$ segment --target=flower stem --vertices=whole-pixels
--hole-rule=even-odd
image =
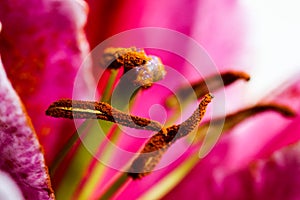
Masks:
[[[176,91],[176,95],[172,95],[167,98],[165,103],[167,107],[172,108],[178,108],[179,102],[176,100],[179,99],[183,102],[180,102],[180,106],[182,106],[182,103],[188,104],[192,98],[189,97],[193,96],[193,95],[198,99],[202,98],[205,94],[214,92],[215,91],[231,84],[238,80],[250,81],[250,76],[247,74],[243,72],[239,71],[227,71],[229,72],[224,72],[221,74],[216,74],[204,79],[202,79],[189,85],[184,86]]]
[[[112,90],[114,86],[114,85],[116,82],[116,80],[120,71],[121,70],[111,70],[110,73],[111,73],[107,83],[101,99],[104,102],[109,102],[111,97]]]
[[[103,193],[99,199],[99,200],[103,200],[110,199],[119,192],[120,192],[120,188],[121,189],[127,184],[128,184],[131,179],[130,179],[126,173],[122,173],[122,174],[118,176],[116,180],[114,180],[112,184],[108,186],[107,190]]]
[[[98,160],[108,160],[108,159],[113,157],[114,153],[114,150],[112,146],[107,144],[108,143],[103,144],[102,148],[97,151],[101,151],[101,154],[98,156],[96,156],[98,159],[94,165],[92,167],[90,163],[90,166],[88,168],[89,171],[85,173],[92,174],[88,180],[84,183],[83,182],[80,190],[79,188],[79,192],[75,195],[80,199],[87,199],[92,192],[96,190],[97,190],[97,183],[102,183],[100,184],[108,185],[98,180],[102,180],[104,175],[105,175],[105,170],[107,170],[107,168],[100,162]],[[109,139],[111,143],[117,144],[122,133],[120,129],[116,128],[110,133],[111,137]],[[131,108],[133,105],[138,95],[138,93],[142,90],[136,90],[132,96],[129,103],[128,107]]]
[[[103,179],[104,173],[106,169],[106,166],[101,162],[98,160],[108,160],[113,154],[111,146],[109,146],[107,142],[102,142],[100,146],[97,151],[97,155],[93,157],[93,161],[90,162],[88,167],[87,168],[85,173],[87,177],[90,177],[86,180],[82,179],[80,184],[78,186],[75,193],[74,192],[74,196],[78,197],[78,199],[87,199],[93,192],[97,186],[99,182]],[[120,134],[120,130],[116,127],[111,129],[109,135],[107,136],[109,141],[112,143],[116,143],[116,142],[119,138]]]
[[[54,177],[57,169],[65,157],[70,151],[71,149],[78,140],[79,136],[79,133],[82,133],[85,128],[86,128],[88,124],[86,120],[79,128],[79,129],[75,131],[61,150],[59,151],[49,169],[51,176]]]
[[[138,198],[144,200],[156,199],[160,199],[164,196],[176,186],[190,171],[200,160],[197,154],[195,153],[172,171],[168,174],[162,179],[154,185],[154,186],[147,190],[148,191]]]

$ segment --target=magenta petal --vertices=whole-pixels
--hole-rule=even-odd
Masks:
[[[93,47],[103,40],[112,35],[130,29],[141,27],[160,27],[169,28],[187,34],[191,33],[193,27],[191,22],[195,20],[195,13],[199,7],[199,1],[176,0],[174,1],[156,1],[146,0],[144,1],[132,0],[128,2],[120,1],[108,1],[110,0],[99,1],[87,0],[88,3],[91,9],[90,17],[91,19],[87,27],[87,34]],[[98,27],[104,27],[101,29]]]
[[[74,80],[77,72],[88,52],[89,47],[85,39],[83,28],[87,17],[87,7],[82,0],[75,1],[53,0],[20,0],[16,1],[2,0],[0,3],[0,20],[2,24],[2,31],[0,37],[0,49],[4,67],[11,82],[16,91],[22,100],[35,127],[39,138],[44,149],[47,163],[51,163],[57,153],[68,138],[75,130],[72,121],[54,119],[45,115],[45,111],[52,102],[62,98],[72,98],[72,94],[74,86]],[[87,85],[83,83],[80,87],[81,92],[77,92],[83,96],[77,98],[83,99],[88,92]],[[85,74],[87,80],[93,80],[87,71]]]
[[[251,168],[251,162],[259,159],[268,157],[277,150],[283,147],[299,141],[299,121],[300,105],[299,101],[300,95],[300,81],[299,76],[294,80],[281,90],[268,96],[267,102],[275,102],[290,106],[297,114],[296,118],[287,119],[277,114],[271,113],[266,113],[244,122],[242,126],[238,127],[227,137],[222,139],[209,155],[197,165],[183,181],[171,192],[166,197],[167,199],[182,196],[187,197],[186,190],[195,191],[195,195],[204,199],[211,199],[218,193],[217,199],[244,199],[248,197],[258,199],[297,199],[299,194],[298,190],[300,181],[298,174],[300,169],[299,154],[299,145],[275,153],[275,160],[264,161],[259,165],[255,172],[257,177],[252,177],[251,172],[248,168]],[[220,146],[226,146],[225,150],[220,148]],[[247,196],[239,196],[243,194]]]
[[[295,75],[297,76],[292,77],[290,81],[283,86],[282,86],[281,90],[278,91],[269,96],[269,98],[265,101],[274,101],[283,104],[287,105],[293,109],[297,114],[297,115],[293,120],[289,120],[278,130],[276,134],[265,146],[260,152],[260,156],[270,155],[274,151],[285,146],[296,142],[300,140],[300,136],[299,132],[300,128],[300,100],[299,102],[300,94],[300,83],[299,74]]]
[[[233,171],[222,171],[222,167],[211,163],[208,165],[199,165],[194,169],[190,173],[181,184],[180,184],[171,192],[164,197],[164,199],[168,199],[187,198],[208,200],[213,199],[227,200],[236,199],[250,199],[263,200],[267,199],[278,200],[284,199],[291,200],[299,199],[300,191],[299,192],[300,178],[299,174],[300,170],[299,152],[299,142],[296,146],[284,148],[274,153],[271,158],[256,161],[250,165]]]
[[[267,199],[278,200],[282,199],[293,200],[299,199],[300,195],[300,189],[299,191],[300,183],[300,142],[298,144],[281,149],[273,154],[271,158],[267,160],[261,161],[257,163],[257,168],[253,170],[256,177],[255,188],[257,199]]]
[[[30,121],[24,110],[19,98],[14,91],[5,74],[2,64],[0,64],[0,103],[1,101],[0,113],[0,169],[9,173],[18,185],[26,199],[36,200],[47,199],[54,199],[54,195],[50,183],[47,167],[46,168],[44,157],[39,143]]]
[[[190,36],[202,45],[208,52],[216,63],[219,68],[231,68],[237,65],[238,59],[243,52],[242,46],[245,36],[245,24],[244,11],[236,0],[229,0],[219,1],[213,0],[209,1],[197,0],[175,0],[171,1],[167,0],[156,1],[148,0],[141,1],[137,0],[132,0],[128,2],[104,0],[101,1],[87,0],[90,8],[89,20],[87,24],[87,35],[92,49],[101,42],[111,36],[127,30],[143,27],[160,27],[174,30]],[[182,68],[182,63],[177,60],[172,60],[163,57],[163,61],[167,63],[178,70]],[[182,48],[186,48],[187,53],[190,49],[185,44],[181,44]],[[188,75],[193,76],[193,72]]]
[[[230,139],[230,147],[226,156],[228,158],[221,164],[229,169],[238,168],[242,167],[255,159],[267,157],[271,155],[275,151],[285,146],[299,141],[300,137],[299,133],[300,111],[300,82],[299,75],[291,78],[288,84],[283,85],[275,92],[270,93],[263,101],[264,103],[269,102],[273,102],[288,106],[296,112],[296,117],[290,118],[286,118],[276,113],[272,112],[265,113],[246,121],[239,127],[234,130],[229,137]]]

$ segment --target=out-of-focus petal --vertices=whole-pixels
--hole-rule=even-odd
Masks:
[[[169,199],[186,198],[215,200],[220,199],[228,200],[235,199],[255,199],[259,200],[270,199],[278,199],[296,200],[299,196],[299,192],[300,176],[298,176],[300,168],[299,155],[299,144],[292,147],[288,147],[277,151],[269,158],[261,160],[257,160],[248,166],[239,169],[235,171],[223,171],[219,168],[220,163],[212,162],[207,166],[208,162],[202,164],[193,170],[192,170],[190,175],[171,192],[162,199]]]
[[[131,0],[126,2],[119,0],[112,1],[106,0],[100,2],[91,0],[87,0],[90,7],[89,21],[87,25],[87,35],[91,44],[91,47],[94,47],[103,40],[112,35],[130,29],[142,27],[161,27],[168,28],[179,31],[188,35],[191,31],[193,22],[198,5],[198,1],[168,1],[164,0],[159,2],[157,1],[152,1],[148,0],[144,1]],[[162,17],[167,16],[169,17]]]
[[[20,200],[24,199],[21,192],[19,188],[15,182],[8,174],[1,171],[0,172],[0,199],[11,200]]]
[[[210,1],[206,1],[202,0],[200,3],[198,12],[196,14],[193,27],[191,36],[197,40],[208,52],[209,54],[216,63],[216,65],[222,69],[224,68],[228,68],[232,69],[242,67],[235,65],[240,64],[241,60],[241,55],[245,54],[245,48],[241,48],[245,43],[247,25],[247,21],[245,13],[246,11],[238,0],[225,0],[221,2],[216,0]],[[243,66],[244,69],[247,66]]]
[[[13,89],[5,74],[2,64],[0,64],[0,104],[1,102],[0,113],[0,169],[10,174],[22,191],[23,195],[26,199],[38,200],[45,199],[54,199],[54,195],[50,183],[50,179],[48,174],[48,170],[45,164],[44,156],[29,118],[26,114],[22,104],[21,103],[19,98]]]
[[[291,108],[297,112],[297,116],[291,121],[285,122],[277,131],[275,136],[268,141],[260,153],[260,156],[266,156],[276,150],[285,146],[296,142],[300,140],[300,136],[299,132],[300,128],[300,100],[299,102],[300,94],[300,81],[299,76],[300,74],[296,74],[295,76],[290,78],[288,82],[287,82],[280,88],[276,91],[272,92],[264,101],[270,102],[271,101],[287,105]]]
[[[47,162],[51,162],[57,152],[67,139],[75,130],[72,122],[50,118],[45,115],[45,111],[50,104],[54,101],[61,98],[71,98],[73,89],[74,79],[79,68],[89,49],[84,35],[83,28],[86,20],[87,8],[83,1],[79,0],[74,1],[68,0],[52,0],[48,1],[24,0],[16,1],[4,0],[0,2],[0,20],[2,24],[2,31],[0,37],[0,49],[4,66],[13,86],[21,98],[32,120],[37,132],[39,138],[45,150]],[[87,93],[87,86],[83,82],[80,86],[82,98],[83,99]],[[83,81],[90,81],[89,72],[87,71]]]
[[[101,42],[111,36],[126,30],[143,27],[160,27],[175,30],[192,37],[194,39],[206,49],[218,66],[224,68],[232,67],[238,63],[239,57],[242,53],[241,45],[245,37],[245,21],[242,9],[237,0],[226,0],[221,2],[214,0],[210,1],[196,0],[190,1],[186,0],[176,1],[167,1],[169,0],[155,1],[148,0],[142,1],[132,0],[124,2],[119,0],[111,1],[107,0],[101,1],[86,0],[90,6],[89,19],[86,30],[88,39],[92,48],[96,46]],[[182,69],[181,62],[174,60],[172,65],[168,63],[172,63],[168,58],[160,55],[165,63],[179,70]],[[189,50],[185,43],[180,45],[188,52]],[[189,73],[190,77],[195,74]]]
[[[300,194],[299,190],[300,182],[300,178],[299,173],[300,169],[299,150],[299,142],[297,145],[284,148],[277,151],[269,158],[255,161],[248,166],[234,171],[224,173],[212,168],[206,168],[206,172],[201,172],[199,167],[193,170],[191,174],[185,180],[189,178],[189,182],[184,181],[184,183],[175,188],[172,192],[165,196],[164,199],[171,199],[183,197],[187,198],[214,199],[230,200],[231,199],[253,199],[262,200],[266,199],[279,200],[281,199],[294,200],[298,199]]]
[[[277,150],[285,146],[299,141],[299,116],[292,119],[283,118],[279,115],[270,112],[254,118],[243,123],[243,126],[237,128],[229,135],[223,138],[207,157],[203,159],[179,185],[175,187],[173,191],[166,196],[166,199],[181,196],[186,196],[186,190],[197,191],[195,195],[208,198],[220,193],[219,199],[227,199],[222,195],[227,194],[230,200],[240,197],[236,195],[248,194],[248,196],[255,195],[259,199],[267,198],[272,189],[267,186],[273,183],[274,187],[278,187],[278,192],[282,197],[284,190],[291,195],[295,194],[294,188],[286,186],[280,190],[282,178],[285,185],[296,184],[296,188],[299,183],[297,176],[291,179],[283,175],[284,173],[291,174],[298,174],[300,167],[299,159],[296,159],[299,154],[299,146],[294,148],[289,148],[292,152],[292,159],[289,155],[289,150],[283,150],[284,156],[275,157],[280,159],[275,162],[267,161],[262,165],[257,165],[261,167],[258,171],[262,179],[266,178],[265,182],[257,179],[255,184],[253,183],[254,179],[249,171],[244,169],[251,167],[250,163],[259,159],[267,158]],[[263,102],[265,103],[270,101],[290,106],[298,115],[300,114],[299,100],[300,96],[299,83],[299,76],[281,90],[271,93]],[[211,185],[218,186],[221,192],[212,187]],[[260,192],[260,194],[253,194],[251,190]],[[239,185],[245,185],[241,188],[233,188]],[[226,187],[229,185],[234,185],[230,188]],[[245,192],[243,188],[247,188],[249,189]],[[290,173],[288,168],[294,172]],[[283,176],[278,177],[277,173]],[[236,183],[226,183],[232,181]],[[290,199],[295,199],[293,195]],[[253,187],[261,187],[260,189]],[[250,191],[249,195],[247,191]],[[281,158],[285,161],[280,160]]]
[[[296,112],[296,117],[292,118],[283,118],[282,116],[272,113],[266,113],[251,120],[246,121],[243,126],[233,131],[230,137],[231,139],[231,143],[226,163],[222,163],[230,168],[238,168],[252,160],[266,156],[268,156],[278,149],[286,145],[297,142],[300,138],[298,131],[300,116],[300,105],[299,101],[300,95],[300,85],[299,76],[290,79],[288,84],[285,84],[277,91],[269,93],[262,101],[264,103],[273,102],[288,106]],[[241,154],[241,149],[243,153]]]
[[[256,193],[257,199],[271,199],[278,200],[282,199],[293,200],[299,199],[300,193],[299,189],[300,185],[300,144],[298,143],[294,145],[284,148],[277,151],[268,159],[257,162],[252,170],[254,174],[256,180],[254,185]]]

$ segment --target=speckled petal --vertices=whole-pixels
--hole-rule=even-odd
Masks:
[[[19,98],[13,89],[5,74],[2,64],[0,64],[0,143],[0,169],[10,174],[10,175],[18,185],[22,192],[24,197],[27,199],[33,200],[54,199],[54,195],[51,186],[47,168],[45,164],[44,157],[39,143],[29,118],[25,113],[23,106]]]
[[[83,28],[86,20],[87,12],[87,7],[82,0],[19,0],[15,1],[7,0],[0,0],[0,20],[2,24],[2,31],[0,37],[0,51],[5,69],[10,80],[14,88],[22,100],[26,108],[36,130],[39,138],[45,150],[46,162],[50,164],[57,152],[75,130],[72,122],[58,120],[45,116],[44,112],[51,103],[56,100],[62,98],[71,98],[74,86],[74,80],[77,72],[88,52],[89,48],[84,35]],[[84,82],[80,87],[82,98],[86,96],[88,92],[87,86]],[[90,80],[88,71],[82,79]]]

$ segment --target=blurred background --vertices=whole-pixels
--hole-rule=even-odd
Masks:
[[[273,1],[269,0],[262,1],[256,0],[243,0],[242,2],[247,10],[249,15],[248,44],[250,48],[252,48],[251,56],[247,58],[252,65],[251,68],[252,80],[247,85],[249,92],[248,96],[263,96],[265,92],[274,89],[284,82],[292,76],[297,76],[297,71],[299,75],[300,69],[300,18],[300,2],[296,0],[281,1],[277,0]]]

